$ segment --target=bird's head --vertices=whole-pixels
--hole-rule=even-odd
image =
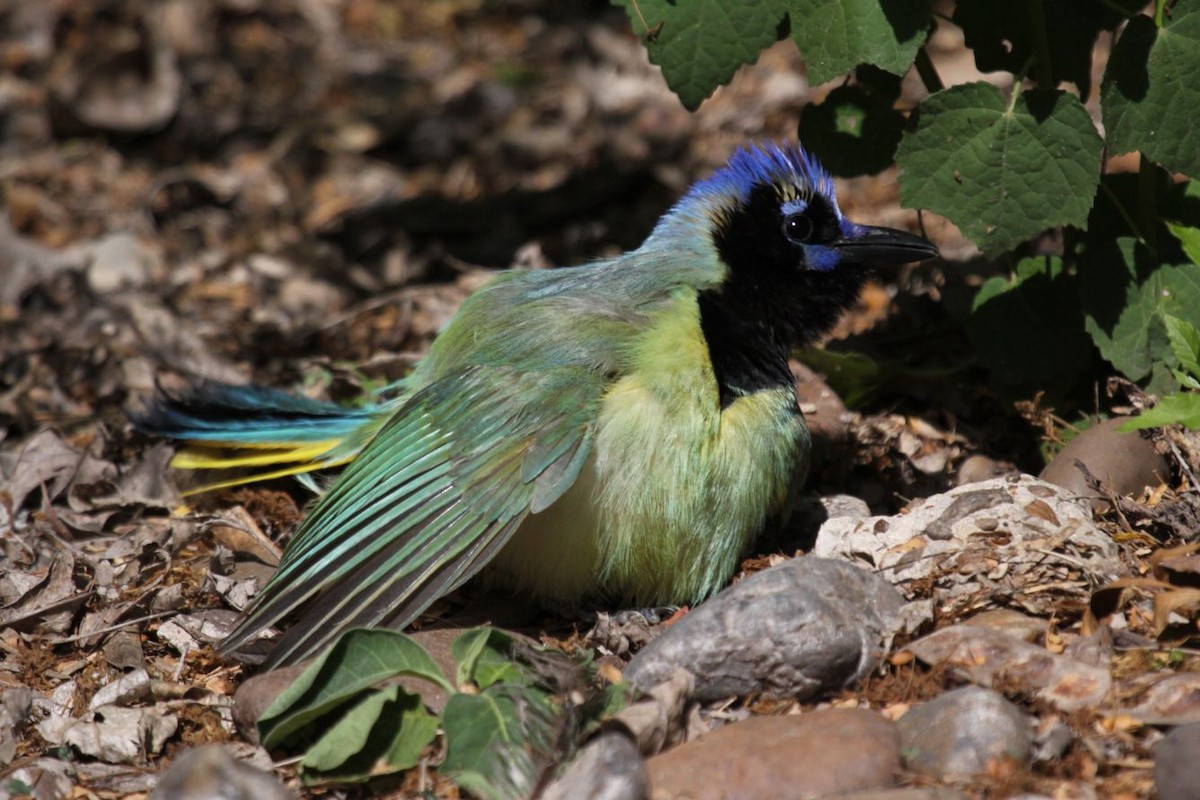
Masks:
[[[716,260],[718,267],[709,300],[744,321],[777,329],[777,339],[791,346],[805,344],[824,333],[857,297],[870,266],[927,260],[939,254],[935,246],[923,238],[901,231],[857,224],[842,217],[831,176],[798,145],[771,145],[739,149],[719,171],[694,185],[664,221],[667,235],[678,244],[686,228]]]

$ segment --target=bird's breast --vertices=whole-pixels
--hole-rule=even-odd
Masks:
[[[695,295],[678,297],[631,349],[628,373],[614,382],[602,398],[593,433],[592,454],[578,481],[551,507],[528,518],[494,562],[497,574],[542,596],[570,601],[598,594],[638,605],[694,602],[720,589],[736,569],[740,556],[768,519],[787,507],[806,468],[810,451],[809,437],[790,387],[775,387],[739,397],[722,410],[715,378],[701,330]]]

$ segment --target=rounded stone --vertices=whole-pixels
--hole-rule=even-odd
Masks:
[[[1191,723],[1174,729],[1154,747],[1154,773],[1157,796],[1160,800],[1194,800],[1200,796],[1200,723]]]
[[[964,778],[987,772],[990,766],[1007,760],[1020,765],[1027,763],[1030,757],[1033,737],[1031,723],[1019,708],[995,691],[978,687],[966,687],[949,692],[911,710],[897,722],[902,741],[902,753],[907,767],[916,772],[944,779]]]
[[[1170,475],[1165,461],[1152,444],[1137,431],[1121,432],[1116,429],[1128,420],[1121,418],[1114,418],[1099,423],[1085,430],[1069,442],[1039,474],[1043,480],[1066,488],[1080,495],[1093,497],[1093,508],[1107,507],[1107,503],[1088,484],[1076,461],[1082,462],[1089,472],[1116,495],[1138,494],[1147,486],[1156,486]]]
[[[775,717],[755,717],[723,727],[650,759],[647,763],[654,800],[756,800],[760,798],[799,798],[893,786],[899,767],[899,736],[895,726],[877,713],[859,709],[827,709],[799,715]]]

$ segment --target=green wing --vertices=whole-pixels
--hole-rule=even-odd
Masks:
[[[603,378],[590,369],[564,368],[533,372],[477,365],[445,377],[415,393],[386,424],[306,516],[289,545],[278,572],[256,598],[222,647],[230,651],[299,609],[302,614],[274,648],[267,666],[291,663],[314,654],[348,627],[385,625],[402,628],[438,598],[464,583],[490,561],[529,513],[547,508],[573,484],[589,453],[592,421],[603,389]]]

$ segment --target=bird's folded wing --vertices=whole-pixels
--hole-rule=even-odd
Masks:
[[[383,625],[405,626],[436,599],[459,586],[490,561],[529,513],[544,509],[572,485],[585,461],[590,447],[590,424],[603,389],[603,377],[584,368],[560,368],[533,372],[476,365],[415,392],[312,508],[290,544],[278,572],[255,600],[222,647],[230,651],[298,609],[303,614],[277,644],[269,660],[271,665],[290,663],[312,655],[348,627]]]

